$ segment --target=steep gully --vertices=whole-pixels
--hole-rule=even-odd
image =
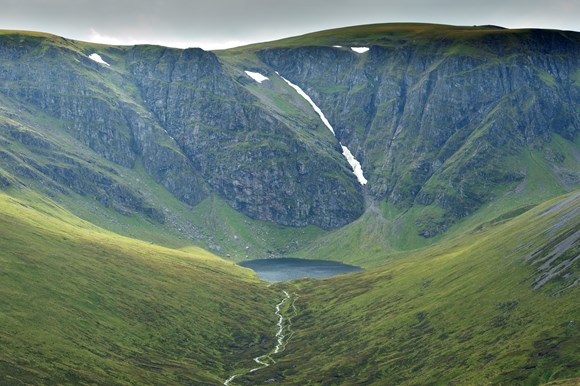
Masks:
[[[314,110],[319,116],[321,120],[324,124],[333,134],[336,138],[336,134],[334,129],[324,114],[321,110],[315,103],[308,94],[305,93],[298,85],[294,84],[276,72],[281,78],[301,96],[309,103]],[[339,141],[341,147],[343,151],[343,155],[347,160],[351,167],[358,181],[362,185],[366,185],[368,180],[364,177],[362,168],[360,162],[356,159],[348,148]]]
[[[275,336],[277,343],[274,349],[269,353],[256,357],[253,359],[259,366],[252,369],[244,373],[238,373],[225,380],[223,384],[226,386],[230,385],[233,380],[238,377],[249,373],[253,373],[270,365],[276,363],[272,356],[272,355],[277,354],[283,351],[292,334],[290,329],[291,325],[291,318],[296,315],[297,311],[295,304],[296,298],[295,293],[290,307],[287,310],[292,313],[286,317],[282,314],[281,307],[288,301],[290,301],[291,297],[289,293],[284,290],[283,292],[285,296],[280,303],[276,305],[275,315],[278,316],[277,331]]]
[[[276,70],[276,74],[302,97],[307,101],[320,118],[323,123],[332,133],[336,138],[336,132],[322,111],[304,90],[281,75]],[[348,148],[341,141],[339,143],[341,147],[343,156],[346,158],[354,173],[358,181],[362,185],[366,185],[368,181],[364,176],[361,164],[354,156]],[[269,79],[269,78],[257,72],[245,71],[248,76],[260,84]]]

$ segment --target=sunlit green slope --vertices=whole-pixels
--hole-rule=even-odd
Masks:
[[[186,253],[114,235],[81,220],[45,199],[30,193],[27,200],[16,199],[4,194],[0,195],[0,384],[219,384],[242,361],[272,345],[271,330],[276,321],[271,308],[278,296],[246,270],[220,259],[201,249],[189,248]]]
[[[393,261],[379,268],[358,274],[318,281],[305,281],[298,285],[298,316],[293,320],[294,336],[277,365],[247,381],[249,385],[271,377],[284,384],[312,384],[337,385],[372,384],[376,385],[395,384],[423,385],[428,384],[537,384],[580,376],[580,315],[578,277],[580,249],[580,191],[574,192],[537,207],[507,222],[484,225],[477,230],[407,258]]]

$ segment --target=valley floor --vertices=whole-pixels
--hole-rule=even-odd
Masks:
[[[270,366],[238,380],[240,384],[259,384],[266,381],[287,385],[323,385],[364,384],[372,385],[461,384],[516,384],[537,385],[559,381],[563,384],[577,384],[580,366],[580,351],[578,266],[580,258],[580,192],[575,192],[537,207],[511,220],[488,225],[443,244],[423,250],[412,257],[391,261],[376,269],[322,280],[301,280],[289,286],[301,296],[296,300],[297,316],[293,318],[293,336],[284,353]]]
[[[1,293],[0,300],[0,384],[187,384],[253,385],[268,381],[286,385],[401,384],[517,384],[536,385],[558,381],[573,385],[580,373],[580,310],[578,306],[578,266],[580,259],[580,190],[535,207],[518,216],[483,224],[471,231],[362,272],[318,280],[310,279],[267,285],[249,271],[199,249],[175,250],[115,235],[82,220],[47,199],[24,200],[0,194]]]

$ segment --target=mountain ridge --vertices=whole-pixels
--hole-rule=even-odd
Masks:
[[[579,118],[573,107],[578,99],[577,67],[579,34],[560,31],[512,30],[420,24],[362,26],[337,30],[374,39],[389,33],[382,45],[372,45],[367,53],[355,53],[347,47],[317,46],[266,48],[256,45],[212,53],[197,49],[182,50],[149,45],[122,47],[89,44],[47,35],[2,32],[5,59],[1,92],[18,110],[39,109],[76,139],[107,160],[132,170],[139,159],[146,173],[178,199],[193,207],[214,193],[238,211],[255,219],[293,227],[311,224],[328,229],[341,228],[363,215],[366,194],[379,203],[410,213],[405,226],[420,236],[403,249],[426,243],[500,197],[496,192],[528,185],[529,165],[526,153],[540,150],[543,167],[552,177],[553,192],[537,198],[537,202],[578,186],[578,159],[574,153]],[[96,195],[98,201],[124,214],[141,213],[163,224],[165,213],[118,182],[119,194],[79,184],[71,184],[76,193]],[[276,71],[304,89],[336,126],[337,141],[329,135],[312,109],[281,81]],[[37,125],[45,138],[53,130],[43,121],[25,118],[27,130],[13,130],[20,124],[8,115],[11,141],[39,141]],[[340,142],[348,146],[371,183],[362,191],[341,154]],[[53,165],[39,171],[58,184],[71,183],[72,169]],[[339,32],[330,30],[288,39],[283,42],[320,42],[318,37],[336,37]],[[270,79],[259,84],[246,75],[247,69],[265,73]],[[87,58],[97,50],[110,67]],[[27,64],[21,69],[10,65],[9,57]],[[4,151],[8,164],[21,164]],[[92,176],[110,185],[112,178]],[[524,196],[537,194],[524,189]]]

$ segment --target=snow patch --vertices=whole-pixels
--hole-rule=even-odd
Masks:
[[[343,155],[347,160],[353,171],[358,181],[362,185],[366,185],[368,180],[364,177],[362,167],[359,161],[355,159],[355,158],[347,147],[340,143],[340,145],[343,151]],[[305,92],[298,86],[294,84],[276,72],[284,81],[298,92],[312,107],[319,116],[322,121],[333,134],[336,137],[335,131],[321,110]]]
[[[329,130],[335,135],[335,131],[321,110],[307,94],[298,86],[294,84],[279,74],[284,81],[298,92],[298,94],[302,96],[312,107],[319,116],[322,121]]]
[[[336,45],[331,46],[334,48],[341,48],[344,46]]]
[[[258,83],[261,83],[266,80],[269,80],[269,78],[257,72],[245,71],[246,74]]]
[[[342,153],[345,157],[353,170],[353,172],[361,185],[366,185],[368,180],[364,177],[362,167],[359,161],[354,158],[354,157],[348,148],[340,143],[343,153]]]
[[[227,386],[237,377],[240,375],[233,375],[224,382],[224,385]]]
[[[370,50],[369,49],[368,47],[351,47],[352,52],[353,51],[361,54],[366,52]]]
[[[90,55],[89,54],[88,58],[98,63],[103,64],[107,66],[110,66],[110,64],[104,61],[100,55],[96,53],[94,53]]]

